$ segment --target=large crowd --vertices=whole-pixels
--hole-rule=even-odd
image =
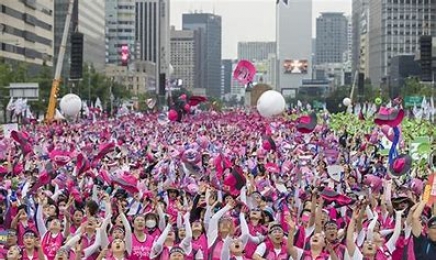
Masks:
[[[343,131],[335,132],[329,128],[328,118],[307,116],[299,123],[282,116],[271,119],[261,118],[255,111],[236,110],[224,112],[201,112],[186,116],[179,122],[161,121],[158,114],[131,114],[111,119],[84,120],[78,123],[34,124],[22,126],[9,137],[0,132],[0,224],[3,236],[0,240],[0,259],[17,260],[77,260],[81,259],[142,260],[156,259],[165,260],[255,260],[316,259],[419,260],[436,259],[436,218],[424,188],[429,181],[424,177],[432,174],[431,165],[417,174],[410,174],[414,170],[408,155],[400,153],[392,162],[377,152],[377,142],[370,142],[364,130],[349,134],[345,121]],[[377,138],[381,139],[384,134],[380,131]]]

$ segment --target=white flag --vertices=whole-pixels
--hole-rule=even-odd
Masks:
[[[9,111],[13,111],[15,109],[14,104],[13,97],[11,97],[9,103],[7,105],[6,109]]]
[[[102,104],[100,99],[97,97],[95,104],[95,108],[97,108],[101,110],[103,110]]]

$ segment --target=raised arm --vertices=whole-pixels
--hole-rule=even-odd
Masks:
[[[395,246],[399,237],[401,233],[402,227],[402,215],[404,211],[405,210],[400,210],[402,211],[395,211],[395,217],[396,217],[394,230],[393,233],[391,237],[386,244],[386,245],[390,252],[391,254],[395,250]]]
[[[232,241],[231,237],[227,236],[224,241],[224,243],[222,247],[221,258],[219,259],[224,260],[229,260],[231,259],[230,248]]]
[[[152,250],[150,257],[151,259],[155,259],[157,257],[161,254],[163,250],[163,246],[166,239],[171,229],[171,224],[169,223],[164,230],[157,240],[155,241],[153,245]]]
[[[354,240],[354,234],[356,223],[356,219],[358,218],[358,214],[359,214],[357,210],[354,210],[353,213],[352,217],[349,223],[347,230],[346,241],[346,245],[349,256],[352,257],[354,254],[356,249],[356,245]]]
[[[84,254],[83,259],[87,259],[97,251],[101,245],[101,228],[97,228],[96,233],[96,237],[94,243],[90,246],[83,250]]]
[[[185,252],[185,253],[189,254],[192,250],[192,244],[191,246],[192,236],[192,231],[190,223],[190,216],[189,212],[185,214],[183,218],[184,218],[184,226],[186,231],[186,235],[184,239],[181,241],[180,246]]]
[[[213,215],[210,221],[208,230],[207,231],[208,248],[210,248],[215,242],[218,236],[218,223],[224,214],[233,208],[233,205],[226,205],[226,206]]]
[[[289,232],[287,242],[287,249],[288,253],[292,258],[293,259],[299,259],[298,256],[298,251],[296,247],[294,245],[294,233],[296,229],[296,225],[295,224],[290,217],[288,220],[289,230]]]
[[[132,231],[131,226],[126,216],[123,212],[120,212],[120,216],[124,227],[125,233],[125,240],[126,250],[129,256],[132,252],[133,245],[132,238]]]
[[[424,200],[421,200],[416,207],[413,212],[412,219],[412,233],[415,237],[419,237],[422,235],[423,227],[421,221],[421,219],[422,213],[425,207],[426,203]]]
[[[39,234],[41,238],[44,236],[47,231],[43,218],[43,208],[40,202],[37,206],[36,217],[36,222]]]

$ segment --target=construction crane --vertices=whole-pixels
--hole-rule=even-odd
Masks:
[[[56,111],[57,99],[60,84],[61,80],[61,75],[66,48],[69,31],[71,20],[74,4],[75,0],[70,0],[69,2],[68,9],[66,17],[64,30],[60,48],[59,50],[55,74],[52,84],[46,116],[46,122],[50,122],[54,120],[55,115]]]

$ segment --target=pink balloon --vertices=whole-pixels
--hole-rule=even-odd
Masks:
[[[182,94],[180,97],[181,100],[186,100],[187,99],[187,95],[186,94]]]
[[[185,104],[184,108],[185,112],[190,112],[190,111],[191,108],[189,104]]]
[[[169,109],[168,115],[168,119],[171,121],[176,121],[178,117],[178,112],[175,110],[171,109],[170,111]]]

